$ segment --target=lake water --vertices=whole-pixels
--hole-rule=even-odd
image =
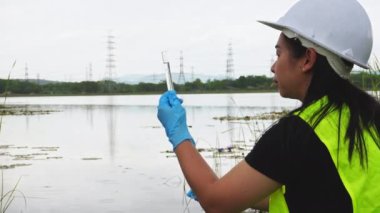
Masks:
[[[3,169],[3,182],[5,191],[9,191],[21,177],[17,190],[16,197],[7,212],[37,212],[41,213],[54,212],[107,212],[111,213],[124,212],[203,212],[198,203],[185,199],[184,192],[185,182],[176,159],[172,153],[165,153],[172,148],[166,138],[164,131],[156,117],[156,106],[160,95],[131,95],[129,96],[81,96],[59,97],[11,97],[6,100],[7,105],[23,106],[31,110],[51,110],[50,114],[3,116],[0,137],[0,165],[15,166],[9,169]],[[234,141],[251,147],[264,129],[274,121],[270,120],[258,121],[257,120],[245,121],[236,120],[228,122],[217,119],[228,115],[237,117],[252,116],[267,112],[280,111],[298,106],[299,102],[282,98],[276,93],[257,93],[253,94],[214,94],[180,95],[184,100],[190,131],[197,143],[197,148],[229,147]],[[212,157],[212,152],[202,152],[208,162],[216,171],[221,176],[242,158],[221,157],[217,158]],[[242,155],[249,151],[245,150]]]

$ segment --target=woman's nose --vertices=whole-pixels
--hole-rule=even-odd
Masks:
[[[271,67],[270,69],[273,74],[275,72],[274,69],[276,62],[274,62]]]

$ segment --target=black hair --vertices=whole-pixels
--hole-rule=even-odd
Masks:
[[[369,130],[369,134],[374,140],[380,150],[380,102],[366,92],[358,88],[349,81],[340,77],[333,69],[328,62],[325,56],[317,54],[317,59],[312,69],[313,75],[307,92],[301,106],[292,112],[301,111],[318,99],[327,96],[329,102],[312,116],[312,127],[315,128],[322,119],[332,110],[339,110],[339,117],[348,115],[342,115],[342,110],[344,105],[348,106],[350,112],[348,124],[344,139],[348,139],[348,159],[351,161],[354,151],[359,154],[361,167],[366,167],[368,162],[367,153],[366,142],[363,135],[363,130]],[[290,39],[284,36],[293,58],[299,58],[306,53],[307,48],[303,47],[301,43],[298,39]],[[344,60],[346,64],[353,66],[353,64]],[[338,149],[340,141],[339,132],[338,133]],[[341,124],[339,118],[338,131]]]

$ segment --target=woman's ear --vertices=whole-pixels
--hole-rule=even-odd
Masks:
[[[308,48],[306,51],[304,58],[305,59],[303,64],[302,71],[305,72],[311,71],[313,67],[316,62],[317,56],[317,52],[312,48]]]

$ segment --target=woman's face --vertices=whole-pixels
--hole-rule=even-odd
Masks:
[[[292,54],[291,50],[283,34],[281,34],[275,47],[276,51],[277,58],[271,68],[271,72],[274,73],[274,83],[277,87],[281,96],[283,97],[301,100],[302,101],[306,93],[307,87],[305,89],[305,80],[304,72],[302,72],[303,67],[304,57],[299,58],[295,58]]]

